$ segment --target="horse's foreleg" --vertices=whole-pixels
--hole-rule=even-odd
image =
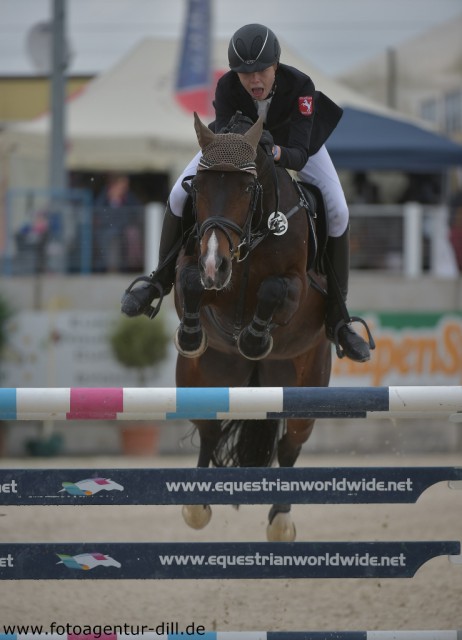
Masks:
[[[211,461],[213,452],[220,436],[220,421],[208,421],[208,422],[197,424],[200,437],[200,450],[198,460],[197,467],[207,468]],[[182,515],[186,524],[192,528],[197,529],[202,529],[210,522],[212,515],[212,510],[209,504],[203,505],[184,505],[182,508]]]
[[[288,285],[287,279],[282,277],[269,277],[263,281],[259,288],[257,295],[257,306],[251,322],[240,333],[237,346],[241,354],[245,357],[252,360],[259,360],[264,358],[272,351],[273,341],[271,334],[271,322],[275,311],[283,304],[287,297]]]
[[[175,345],[180,354],[186,357],[191,358],[197,357],[203,354],[207,347],[207,339],[200,322],[200,312],[202,296],[204,291],[200,278],[198,267],[194,263],[183,268],[179,274],[178,282],[181,292],[182,306],[182,318],[174,339]]]
[[[288,420],[286,432],[278,444],[278,462],[280,467],[293,467],[300,453],[303,444],[310,436],[314,426],[314,420]],[[274,504],[271,508],[268,517],[269,523],[267,527],[267,539],[270,541],[293,541],[296,537],[296,529],[290,513],[291,509],[291,504]]]

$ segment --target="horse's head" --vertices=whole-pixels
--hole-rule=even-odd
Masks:
[[[198,227],[200,247],[199,266],[203,288],[220,290],[227,286],[231,279],[233,258],[239,258],[239,247],[249,235],[260,188],[257,178],[256,163],[257,149],[263,125],[260,119],[244,134],[230,133],[213,133],[200,120],[198,116],[194,114],[197,137],[202,153],[197,173],[192,182],[193,195]]]

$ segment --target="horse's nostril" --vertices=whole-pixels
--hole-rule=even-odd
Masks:
[[[222,258],[222,259],[219,265],[218,266],[218,270],[222,273],[227,271],[229,267],[229,260],[226,258]]]

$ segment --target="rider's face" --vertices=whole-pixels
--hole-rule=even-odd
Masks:
[[[251,96],[255,100],[263,100],[267,98],[270,93],[274,83],[277,65],[275,64],[261,71],[249,73],[238,73],[239,80],[245,89]]]

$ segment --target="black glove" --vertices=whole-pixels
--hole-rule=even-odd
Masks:
[[[272,151],[274,144],[273,136],[270,132],[270,131],[263,129],[261,137],[259,143],[263,148],[266,152],[267,154],[272,156]]]
[[[219,133],[238,133],[242,134],[246,132],[254,123],[250,117],[244,116],[241,111],[237,111],[232,117],[229,121],[227,125],[220,130]]]

